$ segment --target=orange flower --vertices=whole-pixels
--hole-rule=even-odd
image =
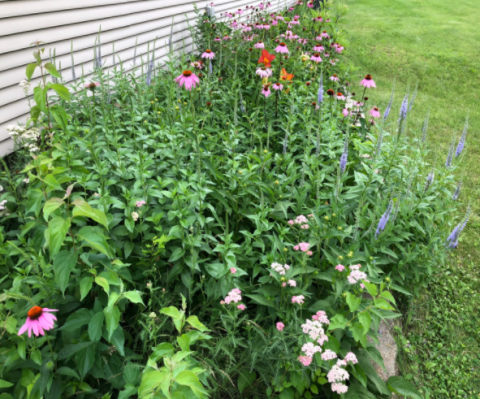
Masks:
[[[275,55],[271,54],[266,50],[262,50],[262,53],[259,60],[258,59],[258,63],[263,63],[265,67],[271,67],[271,63],[276,57]]]
[[[292,74],[288,74],[285,68],[283,68],[281,72],[281,74],[280,79],[284,81],[289,81],[293,79],[294,75]]]

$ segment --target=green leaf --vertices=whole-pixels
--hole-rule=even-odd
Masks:
[[[57,359],[58,361],[63,360],[73,355],[79,351],[88,347],[94,344],[93,342],[82,342],[82,343],[64,346],[58,353]]]
[[[358,314],[358,319],[360,323],[361,324],[362,324],[364,331],[364,333],[367,333],[369,331],[371,324],[371,317],[367,310]]]
[[[75,357],[76,362],[79,373],[82,378],[83,379],[94,365],[95,357],[95,346],[91,345],[78,352]]]
[[[246,295],[244,296],[248,297],[258,304],[275,308],[275,305],[272,300],[270,300],[265,297],[261,295],[257,295],[253,294],[254,295]]]
[[[412,296],[413,294],[399,286],[395,284],[391,283],[390,286],[390,288],[396,291],[408,296]]]
[[[104,277],[98,276],[96,277],[95,278],[95,283],[103,288],[108,295],[110,292],[110,286],[108,282]]]
[[[58,83],[55,83],[50,85],[50,88],[54,90],[61,98],[67,101],[70,101],[70,93],[68,89],[63,85]]]
[[[186,321],[188,323],[193,327],[201,332],[210,331],[207,327],[200,322],[197,316],[194,315],[187,318]]]
[[[184,314],[179,312],[177,308],[176,308],[172,306],[170,307],[161,309],[160,312],[161,313],[166,315],[172,317],[173,322],[179,333],[181,333],[181,332],[183,325],[183,320]]]
[[[78,199],[73,202],[75,206],[72,213],[73,217],[82,216],[90,218],[106,227],[108,231],[108,220],[106,214],[100,210],[92,208],[87,202],[82,199]]]
[[[346,326],[348,322],[342,314],[336,314],[331,320],[331,322],[328,329],[329,331],[337,329],[345,329]]]
[[[44,180],[43,180],[45,184],[46,184],[50,187],[52,188],[47,191],[52,191],[52,189],[54,190],[63,191],[63,190],[60,184],[52,174],[48,174],[50,175],[45,176]]]
[[[361,298],[359,297],[357,297],[349,292],[347,292],[346,301],[348,305],[350,310],[352,313],[356,311],[359,307],[361,303]]]
[[[113,255],[101,228],[97,227],[85,226],[78,233],[78,237],[86,242],[87,245],[94,249],[95,249],[104,254],[108,257],[112,259]]]
[[[391,302],[391,303],[396,304],[395,300],[393,296],[390,292],[386,291],[384,291],[379,295],[384,298]]]
[[[378,294],[377,286],[374,284],[364,281],[363,282],[363,283],[372,297],[376,297]]]
[[[123,297],[127,298],[130,302],[135,303],[140,303],[144,305],[144,303],[141,297],[142,293],[141,291],[136,290],[134,291],[128,291],[123,293],[122,296]]]
[[[50,255],[50,259],[53,259],[60,249],[62,245],[68,231],[70,227],[70,221],[61,217],[56,217],[49,221],[48,227],[45,231],[46,240],[48,243],[49,251]]]
[[[112,307],[108,307],[104,309],[105,318],[106,322],[106,326],[108,334],[108,340],[110,340],[113,334],[118,327],[121,313],[117,305]]]
[[[121,356],[125,356],[124,348],[125,340],[124,332],[122,327],[118,325],[118,327],[114,332],[110,340],[110,342],[114,345]]]
[[[168,261],[169,262],[174,262],[179,259],[183,257],[185,254],[185,250],[182,248],[176,248],[172,253]]]
[[[387,384],[388,388],[394,393],[414,399],[422,399],[421,395],[418,391],[410,382],[399,376],[393,376],[388,379]]]
[[[165,342],[153,348],[153,352],[150,356],[150,358],[153,362],[157,362],[160,358],[162,358],[167,355],[169,356],[173,355],[174,351],[174,347],[170,344]]]
[[[68,285],[71,272],[73,271],[77,263],[78,257],[78,252],[63,250],[58,253],[55,257],[53,261],[53,270],[55,275],[55,279],[63,295]]]
[[[13,386],[13,384],[9,382],[2,379],[0,379],[0,388],[8,388],[12,386]]]
[[[29,80],[30,81],[32,77],[37,66],[38,66],[37,63],[31,63],[27,65],[26,70],[26,74],[27,80]]]
[[[33,122],[37,122],[38,119],[41,111],[39,107],[40,106],[34,105],[30,110],[30,116]]]
[[[96,342],[100,340],[102,335],[102,329],[105,317],[103,312],[97,312],[91,319],[91,320],[88,326],[88,333],[91,341],[92,341]]]
[[[66,322],[58,329],[60,330],[73,331],[87,324],[91,321],[92,317],[92,312],[86,308],[82,308],[72,314],[68,317]]]
[[[279,398],[280,399],[294,399],[295,397],[294,391],[290,388],[286,389],[285,389],[280,393]]]
[[[156,371],[151,371],[143,375],[142,379],[141,384],[138,390],[138,396],[140,399],[145,398],[150,398],[153,396],[152,392],[156,389],[161,382],[168,378],[167,375],[168,375],[166,371],[160,371],[154,370]]]
[[[72,369],[68,367],[60,367],[56,372],[57,374],[69,376],[76,378],[78,380],[80,380],[80,378],[77,372]]]
[[[175,379],[175,383],[182,385],[189,386],[197,398],[202,398],[208,395],[196,374],[189,370],[185,370],[180,372]]]
[[[48,216],[57,209],[65,203],[63,199],[54,197],[54,198],[49,199],[45,204],[43,208],[44,219],[48,222]]]
[[[63,130],[67,130],[68,122],[69,119],[67,114],[61,105],[55,104],[50,107],[50,112],[56,121]]]
[[[186,334],[180,335],[182,336],[177,337],[177,341],[182,351],[190,351],[190,338]]]
[[[51,63],[49,62],[45,64],[44,67],[49,73],[51,75],[54,77],[59,78],[61,78],[61,76],[54,65]]]
[[[45,113],[47,112],[46,105],[46,98],[44,90],[39,86],[38,86],[34,88],[34,99],[40,111],[44,112]]]
[[[387,310],[395,310],[390,304],[389,302],[382,298],[378,298],[374,300],[374,304],[376,308]]]
[[[354,339],[358,342],[362,342],[362,341],[366,343],[366,339],[362,339],[367,336],[365,335],[363,326],[361,323],[355,322],[352,327],[351,325],[349,328],[352,333]]]
[[[255,372],[255,371],[244,370],[240,372],[240,375],[238,381],[238,388],[240,392],[241,393],[247,388],[255,381],[257,376]]]
[[[94,279],[93,277],[84,277],[80,282],[80,292],[81,296],[80,300],[82,301],[85,297],[90,291],[92,287]]]

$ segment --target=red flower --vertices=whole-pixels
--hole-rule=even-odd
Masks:
[[[258,63],[263,63],[265,67],[271,67],[271,63],[276,57],[275,55],[271,54],[266,50],[262,50],[262,53],[260,58],[258,61]]]

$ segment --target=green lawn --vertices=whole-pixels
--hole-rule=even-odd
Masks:
[[[456,160],[457,174],[464,184],[460,198],[463,203],[462,212],[468,203],[472,204],[473,212],[458,249],[445,265],[439,265],[438,272],[423,296],[412,303],[404,321],[404,327],[398,338],[401,345],[400,369],[432,398],[480,398],[480,237],[480,224],[478,213],[480,162],[480,92],[480,31],[478,23],[480,16],[480,0],[344,0],[350,9],[342,25],[347,32],[349,58],[358,69],[358,74],[372,73],[379,89],[368,94],[383,112],[390,96],[393,79],[396,78],[396,94],[390,122],[397,118],[400,104],[407,90],[413,91],[418,81],[418,95],[409,120],[409,127],[418,134],[426,114],[430,112],[428,139],[432,165],[443,169],[453,133],[457,135],[457,141],[462,131],[466,114],[471,116],[466,148],[460,160]],[[461,217],[460,213],[451,217]]]

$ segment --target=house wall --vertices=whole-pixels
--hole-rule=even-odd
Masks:
[[[57,68],[67,84],[72,81],[72,65],[71,48],[73,48],[75,74],[78,79],[82,74],[82,66],[86,75],[93,70],[95,40],[101,28],[101,48],[102,60],[107,68],[118,64],[120,58],[125,69],[130,69],[133,64],[134,52],[136,46],[137,64],[146,59],[148,48],[152,50],[156,38],[156,63],[166,56],[173,17],[173,46],[188,52],[192,50],[192,42],[189,36],[187,19],[192,26],[195,22],[194,3],[202,12],[211,1],[171,0],[24,0],[0,1],[0,157],[13,151],[13,143],[6,129],[8,125],[26,122],[29,111],[28,101],[18,83],[25,78],[25,66],[33,61],[31,42],[39,40],[44,42],[45,52],[43,58],[48,60],[55,49]],[[228,11],[232,12],[248,5],[257,5],[262,0],[215,0],[215,13],[218,18],[222,12]],[[292,0],[270,0],[273,4],[270,10],[275,11],[293,2]],[[32,78],[31,91],[39,80],[38,70]]]

